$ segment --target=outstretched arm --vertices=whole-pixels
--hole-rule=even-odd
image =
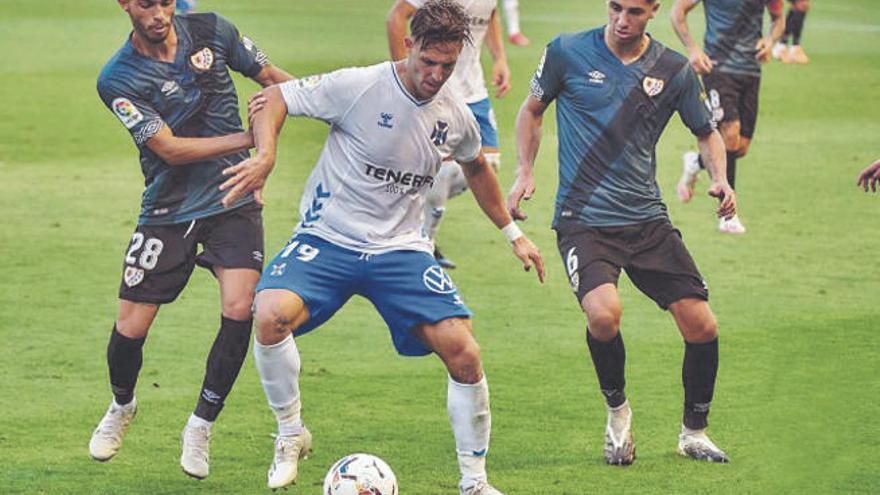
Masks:
[[[709,195],[718,198],[720,203],[717,213],[718,217],[729,219],[736,214],[736,196],[734,191],[730,186],[727,180],[726,154],[723,140],[717,129],[712,132],[698,138],[698,147],[703,161],[712,180],[708,191]]]
[[[287,112],[287,107],[282,95],[280,87],[276,85],[268,88],[260,92],[265,101],[263,107],[251,117],[251,130],[257,150],[254,156],[224,170],[223,175],[232,176],[219,187],[223,191],[229,190],[222,200],[223,205],[227,207],[249,192],[254,191],[258,201],[262,202],[260,192],[268,176],[275,164],[277,145],[277,138],[284,123]]]
[[[407,56],[406,49],[404,42],[407,32],[407,21],[415,12],[416,8],[405,0],[396,0],[386,18],[386,28],[390,52],[392,60],[401,60]]]
[[[241,132],[223,136],[200,138],[175,136],[167,125],[163,125],[159,131],[146,142],[146,146],[164,162],[173,166],[188,164],[220,157],[252,148],[254,146],[252,137],[248,132]]]
[[[697,2],[693,0],[676,0],[671,10],[672,25],[677,35],[685,47],[689,55],[690,62],[695,72],[699,74],[707,74],[711,72],[716,62],[710,59],[700,46],[697,44],[690,34],[687,22],[687,15],[695,6]]]
[[[528,217],[520,208],[520,200],[530,200],[536,188],[533,172],[535,160],[541,143],[543,115],[549,105],[529,94],[519,110],[516,121],[516,142],[518,157],[518,165],[515,182],[508,195],[507,202],[508,211],[513,218],[519,220],[524,220]]]
[[[544,269],[543,260],[537,247],[525,236],[514,222],[506,210],[501,190],[497,178],[493,169],[486,161],[481,152],[476,160],[461,164],[469,187],[481,208],[489,218],[505,235],[511,243],[515,255],[522,261],[524,270],[529,271],[534,264],[539,280],[543,283],[544,277]]]

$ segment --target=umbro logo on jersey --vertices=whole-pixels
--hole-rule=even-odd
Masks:
[[[169,80],[164,83],[161,89],[161,93],[165,96],[169,96],[179,90],[179,85],[174,81]]]
[[[431,139],[435,146],[440,146],[446,143],[448,136],[449,127],[448,123],[441,121],[437,121],[435,125],[434,129],[431,135]]]
[[[393,128],[393,124],[391,122],[393,118],[393,114],[384,112],[380,113],[380,120],[376,123],[381,127],[387,128],[389,129]]]
[[[606,76],[605,74],[597,70],[594,70],[588,73],[589,78],[589,82],[595,84],[604,84]]]

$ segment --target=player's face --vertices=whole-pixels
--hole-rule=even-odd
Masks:
[[[650,3],[646,0],[608,0],[609,23],[611,34],[615,39],[622,43],[633,42],[640,39],[644,33],[648,22],[653,19],[659,7],[659,2]]]
[[[423,48],[420,42],[416,43],[407,38],[407,45],[410,50],[408,61],[408,72],[411,84],[415,91],[414,96],[420,99],[428,99],[436,95],[451,75],[454,69],[463,45],[461,42],[453,43],[435,43]]]
[[[136,33],[145,40],[155,44],[164,42],[171,30],[171,23],[175,8],[175,0],[118,0],[119,4],[129,15]]]

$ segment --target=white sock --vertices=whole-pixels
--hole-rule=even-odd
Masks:
[[[256,365],[267,400],[277,419],[279,436],[289,436],[301,433],[303,429],[303,425],[300,414],[301,410],[300,394],[298,380],[301,364],[297,347],[292,336],[288,335],[285,339],[275,345],[262,345],[254,338],[254,355]]]
[[[505,14],[505,18],[508,30],[508,34],[512,35],[520,32],[519,14],[518,7],[518,0],[503,0],[503,6]]]
[[[435,237],[445,211],[445,207],[449,199],[463,193],[467,188],[467,182],[460,165],[453,161],[447,161],[442,164],[432,186],[426,194],[424,230],[429,238],[433,240]]]
[[[457,455],[462,477],[461,486],[470,486],[477,480],[485,481],[487,477],[485,463],[488,450],[491,425],[491,416],[489,404],[489,395],[487,382],[485,376],[477,384],[461,384],[449,377],[447,405],[449,417],[455,439]]]
[[[127,411],[131,410],[131,409],[135,408],[136,404],[136,398],[133,397],[131,401],[129,403],[122,405],[118,404],[114,397],[112,400],[113,407],[116,408],[123,409]]]
[[[193,413],[191,414],[187,423],[187,426],[192,428],[201,427],[205,427],[211,429],[213,423],[212,421],[208,421],[204,419],[197,416]]]

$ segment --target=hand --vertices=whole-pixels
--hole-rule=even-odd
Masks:
[[[251,96],[248,101],[248,118],[249,126],[252,127],[253,126],[254,118],[257,113],[262,110],[267,102],[265,95],[260,91]]]
[[[863,188],[865,192],[868,192],[869,184],[870,183],[871,192],[877,192],[877,186],[880,181],[880,160],[877,160],[870,166],[861,171],[859,175],[857,184]]]
[[[517,178],[508,195],[507,202],[507,207],[510,214],[514,220],[525,220],[529,217],[525,212],[520,209],[520,204],[521,200],[530,200],[536,189],[534,176],[530,174],[529,175],[517,174]]]
[[[736,193],[726,181],[720,182],[713,182],[710,186],[708,192],[710,196],[718,198],[720,202],[719,208],[717,210],[717,215],[719,218],[730,219],[736,214]]]
[[[274,166],[274,157],[270,157],[259,155],[244,160],[236,165],[223,170],[223,176],[232,176],[219,186],[220,191],[229,190],[222,200],[223,207],[227,208],[233,205],[236,201],[250,192],[254,192],[255,198],[262,206],[263,201],[261,192],[267,177]]]
[[[761,38],[756,45],[757,52],[756,57],[757,61],[762,64],[767,62],[771,59],[772,53],[772,49],[773,43],[771,39],[767,38]]]
[[[544,266],[542,257],[537,247],[524,235],[515,240],[512,244],[512,248],[516,256],[522,261],[524,270],[529,272],[533,264],[536,267],[537,275],[542,284],[544,281]]]
[[[697,74],[703,75],[710,74],[717,62],[713,60],[700,48],[696,47],[690,54],[689,60],[694,70]]]
[[[502,98],[507,94],[511,87],[511,74],[506,60],[500,59],[493,64],[492,79],[492,83],[496,90],[495,98]]]

